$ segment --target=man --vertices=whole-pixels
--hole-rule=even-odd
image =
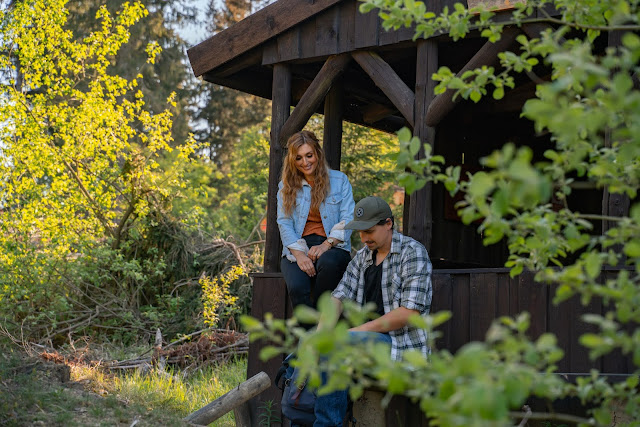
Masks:
[[[432,296],[431,274],[432,266],[425,247],[417,241],[393,230],[394,218],[389,206],[382,198],[370,196],[363,199],[356,204],[354,211],[354,220],[348,223],[344,228],[358,231],[364,246],[348,265],[341,281],[331,295],[341,312],[343,300],[347,299],[362,305],[373,301],[380,317],[350,329],[353,340],[372,340],[386,342],[391,345],[391,356],[393,360],[400,360],[404,351],[413,349],[421,352],[426,357],[429,352],[426,331],[414,327],[408,324],[409,317],[415,314],[422,315],[429,313]],[[347,390],[334,392],[317,398],[315,406],[316,420],[313,427],[341,426],[347,409]]]

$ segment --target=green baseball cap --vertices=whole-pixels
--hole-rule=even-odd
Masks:
[[[367,230],[375,225],[379,222],[388,218],[392,218],[393,215],[390,206],[382,199],[375,196],[369,196],[359,201],[356,205],[354,211],[354,220],[348,223],[345,227],[345,229],[358,230]]]

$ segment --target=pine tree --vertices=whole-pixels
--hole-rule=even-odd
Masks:
[[[210,159],[220,165],[224,171],[231,152],[240,138],[242,130],[261,122],[268,113],[268,101],[227,88],[207,83],[202,83],[201,103],[202,107],[194,116],[196,123],[195,137],[203,146]],[[252,7],[262,6],[264,2],[253,2],[249,0],[225,0],[222,7],[218,7],[217,1],[211,0],[208,7],[207,16],[210,23],[207,28],[210,33],[214,34],[225,29],[249,15],[252,11]]]

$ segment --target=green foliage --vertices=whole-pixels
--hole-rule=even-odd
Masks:
[[[515,6],[512,24],[544,21],[553,24],[537,38],[517,36],[518,50],[500,54],[500,70],[489,68],[473,69],[460,76],[443,67],[434,76],[437,94],[452,88],[457,96],[477,102],[488,94],[499,100],[513,86],[515,73],[531,73],[539,63],[551,70],[551,81],[538,83],[536,97],[526,102],[521,115],[533,121],[536,132],[549,132],[554,147],[545,151],[543,161],[534,162],[532,148],[507,144],[481,160],[483,171],[463,177],[460,167],[445,166],[446,160],[425,146],[425,158],[415,159],[421,144],[407,129],[400,131],[399,180],[410,193],[430,182],[441,184],[453,195],[461,193],[463,200],[456,206],[465,224],[478,223],[486,245],[507,239],[510,254],[506,264],[514,277],[526,268],[536,271],[537,281],[558,284],[555,302],[577,295],[585,305],[598,296],[604,303],[604,311],[586,315],[582,320],[595,326],[595,332],[583,335],[579,340],[593,359],[617,351],[632,357],[637,371],[626,380],[612,385],[597,370],[569,385],[556,374],[556,364],[563,356],[553,335],[544,334],[534,341],[527,339],[528,314],[495,320],[483,342],[468,343],[453,356],[446,351],[435,351],[427,360],[409,352],[400,363],[390,361],[388,348],[364,349],[347,342],[347,329],[367,318],[367,314],[346,304],[345,320],[338,321],[331,305],[320,306],[321,313],[297,312],[304,320],[335,319],[307,336],[296,329],[296,322],[266,319],[264,325],[252,320],[246,324],[257,336],[274,339],[274,348],[263,350],[263,358],[291,349],[292,336],[300,339],[298,364],[311,383],[319,386],[319,370],[328,370],[332,379],[320,392],[349,386],[354,397],[375,381],[391,394],[402,393],[415,398],[434,423],[445,426],[483,426],[510,425],[525,415],[518,411],[529,395],[552,400],[573,395],[591,410],[584,420],[564,414],[528,414],[534,419],[608,426],[613,411],[624,412],[634,426],[640,417],[640,397],[637,391],[640,357],[638,345],[640,314],[640,205],[636,202],[640,181],[640,93],[635,76],[640,72],[640,6],[638,2],[600,1],[531,0]],[[415,25],[417,39],[443,31],[456,41],[475,29],[492,42],[501,37],[504,22],[494,22],[492,11],[469,11],[459,3],[437,15],[429,11],[427,4],[418,1],[368,0],[360,6],[364,12],[379,8],[385,29]],[[577,180],[631,201],[630,213],[615,217],[586,214],[573,209],[568,199]],[[433,325],[445,318],[438,314],[412,319],[434,338]],[[603,48],[611,31],[621,31],[621,44]],[[601,235],[592,231],[604,220],[607,226]],[[549,5],[555,6],[558,15],[548,16]],[[551,205],[552,198],[562,203],[560,209]]]
[[[236,302],[238,297],[230,294],[230,284],[246,274],[242,267],[238,266],[234,266],[228,271],[212,279],[205,276],[200,279],[200,283],[202,287],[203,311],[204,324],[209,327],[217,327],[221,316],[227,318],[237,311]]]
[[[236,238],[247,241],[255,234],[260,238],[261,232],[259,225],[265,214],[266,210],[268,183],[268,170],[266,166],[269,156],[269,127],[264,124],[260,126],[254,126],[243,133],[229,157],[229,172],[216,182],[216,188],[219,188],[220,194],[212,221],[216,228],[224,235],[233,233]]]
[[[237,254],[225,245],[213,245],[197,230],[198,213],[182,217],[175,216],[172,203],[186,192],[185,172],[192,166],[195,145],[192,139],[178,142],[172,140],[172,120],[176,105],[172,94],[161,111],[152,113],[144,100],[142,74],[129,79],[112,73],[114,57],[130,41],[130,27],[148,14],[141,2],[126,3],[115,15],[102,6],[96,11],[97,28],[79,37],[69,29],[70,14],[64,1],[29,0],[18,2],[3,12],[0,23],[4,49],[0,67],[8,77],[0,88],[0,147],[0,203],[0,315],[11,329],[23,328],[24,338],[62,339],[72,331],[103,334],[128,342],[147,338],[148,331],[161,326],[166,336],[178,332],[170,328],[203,321],[197,317],[201,309],[196,278],[204,271],[213,276],[223,268],[229,254]],[[160,51],[155,43],[148,50],[148,63],[153,63]],[[186,283],[197,286],[182,288]]]
[[[194,114],[194,131],[195,137],[201,145],[203,154],[207,155],[223,174],[233,173],[234,170],[229,163],[230,157],[234,151],[238,151],[238,144],[242,144],[243,135],[247,129],[260,124],[268,116],[269,104],[265,99],[250,95],[222,86],[211,84],[200,85],[197,98],[200,106]],[[255,10],[262,4],[270,0],[209,0],[208,8],[205,20],[208,32],[214,34],[226,28],[243,19],[251,13],[252,6]]]
[[[283,422],[279,416],[279,411],[276,410],[277,404],[274,403],[273,400],[267,400],[258,408],[260,412],[259,419],[259,426],[269,427],[275,424],[280,424]]]

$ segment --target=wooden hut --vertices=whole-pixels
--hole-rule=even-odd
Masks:
[[[516,77],[516,86],[499,102],[487,97],[477,104],[453,98],[451,91],[434,97],[435,82],[429,77],[442,65],[457,73],[484,65],[499,67],[498,52],[516,48],[515,38],[522,32],[535,37],[544,27],[541,23],[506,29],[501,40],[493,45],[474,31],[463,40],[454,42],[445,35],[412,41],[414,30],[384,31],[376,11],[361,15],[357,0],[279,0],[189,50],[188,54],[194,73],[206,81],[272,100],[272,111],[267,222],[264,273],[254,275],[252,314],[259,317],[268,311],[281,318],[290,315],[285,286],[279,271],[281,244],[276,222],[276,195],[283,157],[283,146],[290,135],[302,129],[313,113],[324,113],[324,148],[331,168],[340,169],[342,122],[347,121],[390,132],[406,126],[452,164],[463,164],[463,170],[476,171],[481,168],[479,159],[508,142],[530,146],[538,158],[551,146],[548,135],[536,135],[531,122],[519,117],[523,103],[534,95],[536,81],[525,75]],[[633,367],[626,358],[611,356],[592,362],[578,343],[578,337],[590,328],[579,319],[582,312],[600,312],[602,302],[594,301],[586,308],[574,299],[558,307],[551,304],[553,289],[533,283],[533,274],[525,274],[512,279],[503,267],[507,254],[504,243],[485,247],[474,226],[464,226],[453,209],[455,203],[441,186],[428,186],[404,200],[403,231],[426,245],[434,265],[434,298],[432,311],[451,310],[454,318],[442,327],[443,336],[437,345],[454,351],[471,340],[482,340],[492,320],[501,315],[512,315],[527,309],[532,315],[530,334],[534,337],[546,331],[555,332],[565,352],[559,371],[570,373],[583,373],[594,367],[604,372],[627,373]],[[573,192],[572,206],[580,211],[612,215],[623,213],[629,205],[601,190],[586,187]],[[263,371],[273,375],[282,360],[260,362],[255,342],[250,348],[248,375]],[[278,389],[272,388],[251,403],[253,414],[265,400],[279,401]],[[453,5],[456,0],[435,0],[426,2],[435,13]],[[542,66],[535,70],[539,79],[549,79],[550,71]],[[510,11],[505,11],[497,19],[508,18]]]

